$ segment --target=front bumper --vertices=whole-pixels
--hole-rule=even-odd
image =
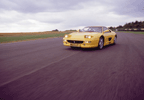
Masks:
[[[75,47],[88,48],[93,48],[98,47],[98,42],[100,41],[96,40],[71,40],[63,39],[63,45],[66,46]]]

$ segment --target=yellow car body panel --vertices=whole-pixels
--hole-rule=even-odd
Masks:
[[[116,33],[110,30],[109,30],[110,32],[105,31],[107,32],[101,31],[103,32],[74,32],[67,35],[63,38],[63,45],[66,46],[74,47],[89,48],[94,48],[99,46],[100,37],[103,37],[104,39],[103,47],[104,46],[105,46],[109,44],[113,44],[114,42],[114,38],[115,40]],[[87,38],[84,36],[89,36],[92,38]],[[94,26],[92,27],[96,27],[98,26]],[[101,27],[102,29],[104,28],[102,27]]]

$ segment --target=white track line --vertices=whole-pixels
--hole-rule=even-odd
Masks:
[[[75,54],[78,54],[76,53],[72,53],[72,54],[62,58],[56,61],[50,63],[38,69],[33,70],[30,72],[22,75],[18,77],[12,79],[8,81],[1,84],[0,83],[0,87],[7,84],[19,79],[27,75],[29,75],[33,73],[46,67],[50,65],[61,61]]]

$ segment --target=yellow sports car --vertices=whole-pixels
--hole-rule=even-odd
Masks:
[[[104,48],[102,47],[110,44],[116,44],[117,36],[117,34],[113,31],[107,28],[108,27],[100,26],[88,26],[90,27],[86,27],[80,30],[77,31],[79,32],[74,32],[64,36],[63,41],[63,45],[66,46],[70,46],[71,48],[75,47],[88,48],[93,48],[98,47],[100,49]]]

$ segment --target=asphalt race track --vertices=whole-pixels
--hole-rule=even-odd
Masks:
[[[63,46],[62,42],[62,38],[53,38],[29,41],[20,42],[14,43],[0,44],[0,100],[144,100],[144,35],[139,34],[127,33],[118,33],[118,37],[117,44],[115,45],[106,46],[103,50],[93,49],[82,49],[80,48],[76,49],[72,49],[68,47]]]

